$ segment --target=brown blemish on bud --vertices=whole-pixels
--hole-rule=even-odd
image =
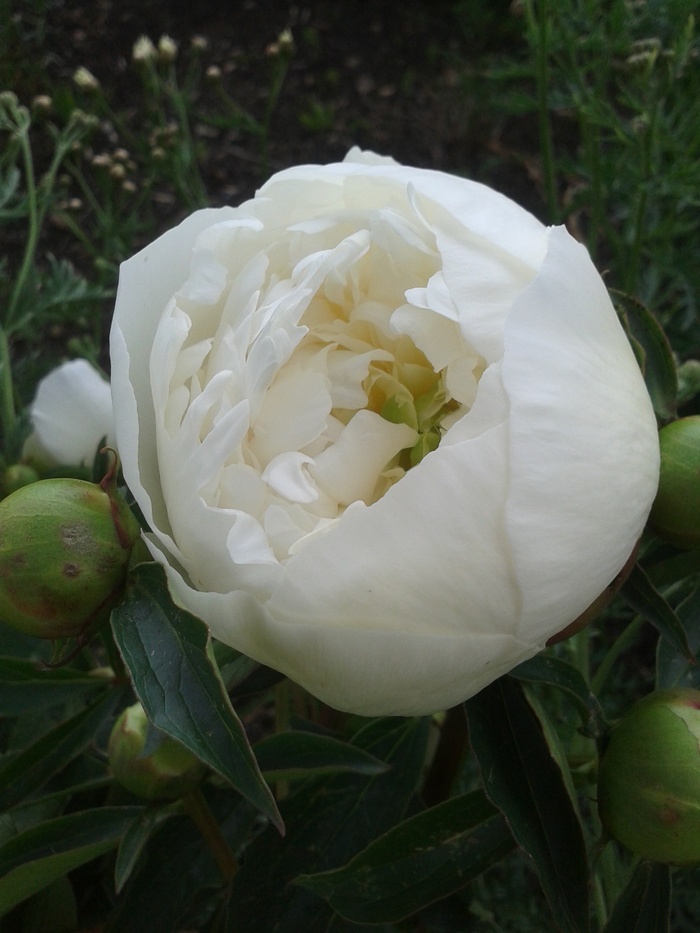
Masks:
[[[73,563],[66,563],[63,567],[63,573],[66,577],[71,578],[77,577],[80,573],[80,568],[77,564]]]

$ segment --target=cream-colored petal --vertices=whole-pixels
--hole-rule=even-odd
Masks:
[[[586,251],[561,227],[550,232],[548,251],[540,274],[518,299],[506,323],[503,381],[510,404],[511,479],[507,510],[508,531],[523,599],[522,638],[543,641],[577,617],[612,580],[626,561],[642,531],[656,491],[659,461],[656,421],[638,365],[603,284]]]
[[[40,450],[45,451],[56,463],[64,465],[83,464],[91,466],[100,444],[105,439],[108,446],[116,447],[110,385],[86,360],[78,359],[60,365],[40,381],[30,412],[31,421]]]

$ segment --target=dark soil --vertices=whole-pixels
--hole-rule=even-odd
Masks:
[[[525,56],[522,19],[508,0],[340,0],[336,2],[261,0],[25,0],[11,9],[11,0],[0,0],[0,89],[10,88],[27,107],[37,95],[48,95],[54,100],[49,120],[64,126],[76,107],[99,114],[98,102],[77,88],[72,77],[79,66],[87,68],[99,81],[106,101],[132,133],[133,150],[103,110],[99,127],[73,161],[73,176],[63,172],[66,188],[57,194],[64,204],[76,203],[73,217],[97,250],[103,271],[98,271],[93,254],[67,228],[61,213],[49,212],[38,250],[40,267],[49,253],[68,262],[87,280],[111,290],[115,284],[117,264],[201,204],[176,189],[166,171],[142,199],[139,194],[113,202],[115,233],[111,238],[75,179],[81,170],[89,188],[100,183],[92,158],[125,147],[133,154],[133,183],[138,193],[143,174],[153,170],[152,106],[132,54],[135,41],[145,34],[155,43],[165,34],[178,42],[176,69],[181,87],[194,61],[200,76],[192,85],[193,103],[188,109],[208,205],[237,204],[252,196],[269,175],[292,164],[338,162],[354,144],[393,157],[405,164],[452,172],[490,184],[546,220],[539,170],[537,120],[532,113],[511,113],[502,103],[502,87],[484,75],[500,54],[511,62]],[[88,318],[76,321],[73,315],[14,343],[21,397],[30,398],[36,380],[61,358],[84,353],[70,341],[91,329]],[[259,122],[264,121],[274,74],[280,63],[272,49],[281,32],[291,30],[294,46],[264,144],[259,134],[229,119],[222,121],[221,91]],[[19,268],[26,236],[23,224],[5,224],[3,250],[8,269]],[[53,155],[52,135],[39,125],[32,138],[39,176]],[[88,338],[98,345],[101,364],[108,368],[107,339],[113,301],[103,301],[101,332]],[[207,46],[197,57],[192,47],[193,37],[202,37]],[[219,84],[204,77],[212,65],[220,72]]]
[[[192,36],[199,35],[209,42],[202,64],[220,66],[227,92],[259,119],[265,111],[272,66],[267,50],[285,28],[292,31],[296,49],[270,126],[268,158],[262,161],[257,144],[241,133],[209,133],[201,164],[212,203],[235,203],[251,195],[268,174],[291,164],[338,161],[353,144],[393,156],[401,162],[465,174],[488,181],[541,215],[542,203],[533,181],[533,170],[521,153],[538,149],[528,121],[518,124],[515,138],[484,108],[483,83],[473,76],[484,52],[517,49],[523,25],[505,0],[432,0],[391,0],[289,3],[284,0],[191,0],[98,0],[94,2],[48,2],[40,49],[44,68],[34,69],[26,55],[16,63],[32,93],[46,93],[46,88],[30,86],[43,69],[56,81],[68,82],[76,68],[83,64],[100,80],[118,109],[131,107],[142,92],[130,57],[134,41],[145,33],[155,42],[168,33],[180,44],[180,58],[186,58]]]

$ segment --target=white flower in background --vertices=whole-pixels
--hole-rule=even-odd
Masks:
[[[158,53],[151,39],[145,35],[140,35],[134,44],[132,51],[132,59],[136,62],[147,62],[154,59]]]
[[[60,365],[40,381],[30,412],[33,430],[24,452],[63,465],[91,465],[101,442],[106,437],[108,446],[116,447],[111,395],[109,383],[86,360],[76,359]]]
[[[603,284],[586,251],[562,228],[546,228],[520,207],[483,185],[353,150],[343,164],[297,167],[277,174],[241,208],[198,211],[123,265],[112,332],[112,380],[118,443],[126,479],[152,530],[148,546],[167,571],[174,598],[208,623],[215,637],[284,672],[330,705],[364,714],[423,714],[454,705],[534,653],[579,615],[622,569],[642,530],[658,483],[658,444],[655,420],[642,377]]]
[[[73,74],[73,82],[82,90],[88,92],[93,92],[99,90],[100,86],[100,82],[88,69],[83,66],[79,66]]]
[[[159,40],[158,45],[158,56],[161,61],[166,63],[170,63],[174,61],[177,55],[178,47],[177,43],[168,35],[162,35]]]

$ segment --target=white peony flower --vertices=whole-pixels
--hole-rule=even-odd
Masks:
[[[101,442],[106,436],[108,446],[116,447],[110,385],[85,359],[76,359],[60,365],[40,381],[30,412],[33,430],[24,452],[62,465],[91,465]]]
[[[343,164],[297,167],[277,174],[241,208],[198,211],[123,265],[112,333],[112,375],[118,443],[126,479],[152,529],[148,546],[165,566],[175,599],[207,622],[217,638],[290,676],[332,706],[362,714],[424,714],[457,704],[535,652],[583,611],[622,569],[643,528],[659,478],[656,423],[640,372],[602,281],[585,250],[562,228],[546,228],[513,202],[482,185],[354,150]]]

